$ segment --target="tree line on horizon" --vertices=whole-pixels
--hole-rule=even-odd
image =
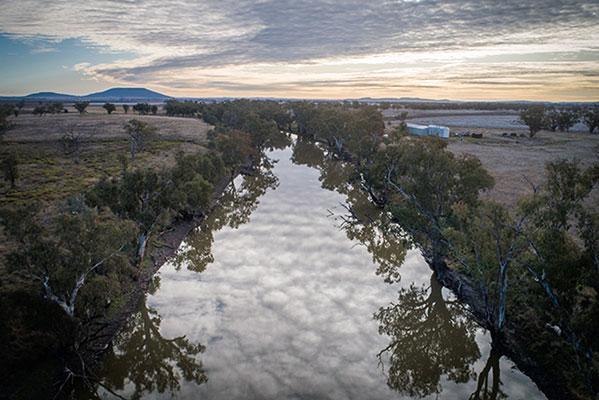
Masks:
[[[563,108],[547,107],[543,105],[534,105],[520,112],[520,119],[524,124],[528,126],[530,137],[533,138],[538,131],[542,130],[567,132],[575,125],[580,122],[587,126],[589,133],[592,134],[596,131],[599,132],[599,103],[592,106],[583,108],[579,107],[569,107]]]

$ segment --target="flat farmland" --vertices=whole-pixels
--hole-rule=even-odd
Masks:
[[[12,118],[17,125],[5,135],[5,140],[22,142],[57,141],[64,133],[64,129],[73,126],[89,134],[89,140],[95,141],[100,140],[128,139],[122,125],[132,119],[138,119],[158,127],[157,137],[167,139],[201,141],[206,140],[206,133],[213,127],[197,118],[188,118],[170,117],[163,115],[138,115],[132,112],[126,114],[119,108],[109,116],[101,106],[90,106],[85,114],[81,115],[73,109],[67,106],[69,113],[51,114],[46,114],[40,117],[31,114],[31,110],[27,110],[16,118]]]
[[[16,123],[16,127],[4,135],[0,156],[10,152],[17,156],[19,176],[14,189],[5,180],[0,181],[0,205],[23,201],[40,201],[49,203],[66,198],[89,188],[101,177],[119,174],[126,159],[131,167],[152,167],[159,168],[171,166],[175,163],[175,155],[181,151],[186,152],[205,151],[206,134],[213,127],[198,119],[171,117],[160,115],[139,115],[132,113],[124,114],[122,110],[109,115],[100,107],[90,107],[87,113],[82,115],[71,109],[66,113],[35,116],[28,110],[12,120]],[[135,160],[131,161],[128,137],[122,126],[131,119],[139,119],[158,128],[156,136],[149,140],[143,151],[135,156]],[[73,154],[67,154],[61,146],[60,139],[69,128],[82,134],[82,142],[80,148],[79,163],[75,163]]]
[[[509,131],[520,130],[525,131],[528,127],[519,121],[519,113],[512,110],[495,110],[491,111],[483,110],[416,110],[407,109],[403,110],[384,110],[383,115],[387,121],[391,121],[392,125],[400,122],[396,117],[403,112],[408,112],[407,121],[405,122],[426,125],[438,125],[469,130],[473,128],[501,129]],[[571,131],[575,132],[586,132],[587,128],[584,124],[578,123],[572,127]],[[460,130],[453,129],[455,132]]]
[[[552,132],[540,131],[533,139],[518,137],[502,137],[502,130],[485,128],[475,130],[484,134],[482,139],[467,137],[461,139],[454,137],[449,139],[448,149],[455,154],[469,153],[478,157],[484,166],[495,179],[495,186],[489,195],[495,200],[511,206],[515,205],[521,196],[532,194],[532,183],[539,186],[545,179],[545,165],[549,162],[564,158],[571,160],[578,160],[581,166],[585,167],[599,161],[599,135],[580,132]]]

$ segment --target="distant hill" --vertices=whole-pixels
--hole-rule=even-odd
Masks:
[[[68,101],[82,101],[86,100],[95,102],[108,101],[161,101],[173,98],[160,93],[143,88],[112,88],[104,91],[81,96],[51,92],[40,92],[31,94],[24,96],[20,96],[0,97],[0,101],[17,101],[23,99],[26,101],[59,101],[63,102]]]
[[[105,91],[90,94],[82,97],[82,98],[90,100],[165,100],[173,98],[160,93],[143,88],[112,88]]]
[[[71,100],[77,98],[78,96],[71,95],[52,92],[40,92],[31,94],[23,97],[25,99],[44,99],[65,100]]]

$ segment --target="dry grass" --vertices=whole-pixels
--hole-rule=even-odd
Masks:
[[[18,125],[4,136],[7,141],[31,142],[36,141],[57,141],[63,134],[64,127],[74,126],[88,134],[90,141],[128,139],[122,126],[131,119],[138,119],[158,127],[158,137],[173,140],[185,140],[202,141],[206,139],[206,134],[212,127],[199,119],[193,118],[175,118],[162,115],[138,115],[132,112],[125,114],[121,108],[109,115],[99,106],[90,106],[87,113],[81,115],[73,109],[69,109],[69,113],[55,114],[47,114],[41,117],[32,115],[30,110],[26,110],[19,117],[12,120]]]
[[[466,138],[451,138],[448,149],[456,154],[469,153],[478,157],[484,166],[495,179],[496,184],[493,190],[489,195],[492,199],[510,206],[515,205],[520,197],[531,194],[532,188],[529,181],[537,185],[541,184],[545,178],[545,166],[547,162],[563,158],[579,160],[582,166],[587,166],[594,162],[599,161],[599,136],[580,132],[573,133],[561,132],[539,132],[533,140],[526,138],[503,137],[501,133],[506,130],[494,129],[468,129],[484,135],[482,139]],[[453,131],[469,130],[457,128]],[[525,131],[516,131],[520,134]]]
[[[206,132],[212,127],[197,119],[178,118],[162,116],[145,116],[118,114],[107,115],[101,107],[91,107],[90,112],[83,115],[71,112],[66,114],[37,116],[22,114],[15,120],[17,126],[6,134],[0,149],[0,153],[16,153],[19,160],[19,178],[16,189],[11,189],[8,182],[0,181],[0,206],[23,201],[36,200],[49,204],[90,188],[100,177],[118,174],[122,169],[119,157],[125,156],[130,159],[128,139],[122,128],[123,123],[133,118],[141,119],[159,128],[157,137],[150,141],[142,153],[137,154],[134,162],[129,164],[133,167],[154,167],[159,168],[172,166],[175,161],[175,154],[180,151],[190,152],[205,151]],[[74,124],[78,130],[85,132],[85,138],[80,150],[80,163],[75,165],[73,156],[65,154],[60,145],[59,140],[64,133],[60,127]]]

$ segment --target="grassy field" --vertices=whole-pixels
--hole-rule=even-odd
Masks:
[[[562,132],[539,131],[533,139],[528,138],[528,129],[511,128],[507,130],[503,128],[473,127],[469,125],[450,126],[451,134],[466,132],[483,134],[482,138],[463,137],[461,138],[453,136],[448,139],[448,149],[455,154],[472,154],[478,157],[484,166],[495,179],[495,186],[491,192],[485,195],[496,201],[509,206],[515,205],[522,196],[532,194],[533,190],[531,184],[538,185],[545,181],[545,166],[548,162],[563,158],[579,161],[581,166],[585,167],[599,161],[599,134],[590,134],[586,131]],[[396,121],[386,127],[391,130]],[[517,136],[502,136],[506,132]],[[594,197],[599,200],[599,193]]]
[[[81,115],[73,110],[68,113],[52,115],[33,116],[28,109],[17,118],[12,119],[17,125],[5,135],[0,153],[15,153],[19,161],[19,177],[13,190],[5,180],[0,182],[0,206],[18,201],[35,200],[51,203],[87,189],[95,183],[100,177],[114,175],[121,170],[120,158],[125,157],[130,160],[128,137],[123,128],[123,124],[134,118],[144,121],[157,127],[158,131],[156,137],[150,140],[143,152],[137,155],[131,166],[168,166],[174,164],[174,155],[180,151],[194,151],[202,149],[211,126],[198,119],[148,115],[124,114],[121,110],[108,116],[103,108],[90,106],[87,113]],[[83,133],[83,142],[81,146],[78,165],[74,161],[74,157],[65,153],[60,144],[60,139],[69,128]]]
[[[467,137],[461,139],[454,137],[450,138],[448,149],[457,154],[468,153],[477,156],[481,161],[483,165],[495,179],[496,184],[490,195],[492,199],[508,205],[514,205],[522,195],[532,194],[531,182],[539,186],[545,179],[545,163],[562,158],[579,160],[582,166],[589,166],[592,162],[599,162],[599,135],[580,132],[552,132],[540,131],[533,139],[518,137],[502,137],[504,130],[479,128],[471,131],[483,133],[483,139]],[[518,131],[519,134],[526,131]]]

